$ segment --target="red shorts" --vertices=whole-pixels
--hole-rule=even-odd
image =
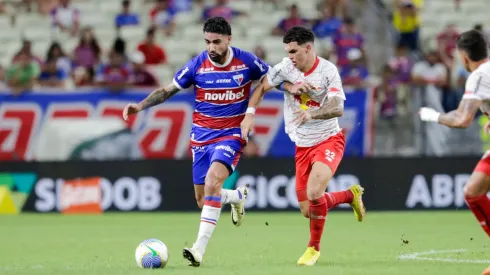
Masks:
[[[474,170],[474,172],[481,172],[485,174],[490,177],[490,154],[489,156],[490,151],[487,151],[480,161],[478,163]]]
[[[298,201],[308,201],[306,192],[308,179],[312,166],[316,162],[320,162],[326,164],[331,170],[333,175],[334,175],[343,156],[345,145],[345,138],[342,132],[339,133],[329,138],[321,143],[311,147],[300,147],[296,146],[295,162],[296,174],[296,190]]]

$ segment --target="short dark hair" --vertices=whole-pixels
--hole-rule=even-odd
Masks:
[[[231,27],[229,23],[222,17],[213,17],[208,19],[207,19],[205,23],[204,22],[203,32],[214,33],[215,33],[223,35],[231,35],[232,33]]]
[[[459,49],[467,53],[468,57],[473,61],[477,62],[482,60],[488,57],[488,51],[487,44],[486,40],[484,36],[480,31],[476,30],[471,30],[461,34],[457,41],[458,50]]]
[[[305,44],[303,43],[311,42],[313,43],[315,39],[314,33],[309,29],[305,27],[300,26],[296,26],[291,28],[291,29],[287,31],[283,38],[283,43],[286,44],[293,42],[297,42],[300,45]]]
[[[148,36],[154,36],[156,31],[156,27],[152,26],[150,26],[147,30],[146,34],[148,38]]]
[[[130,4],[130,0],[123,0],[122,3],[123,6],[129,6]]]

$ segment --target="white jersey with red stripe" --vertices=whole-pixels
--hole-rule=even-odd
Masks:
[[[222,65],[216,63],[209,59],[208,53],[205,51],[188,62],[176,73],[172,83],[180,89],[186,89],[194,84],[195,98],[195,109],[193,115],[193,126],[191,132],[191,144],[197,146],[205,145],[226,139],[241,139],[241,133],[240,124],[247,108],[251,89],[252,81],[259,80],[267,74],[270,67],[253,54],[234,47],[229,47],[229,59]]]
[[[490,61],[487,61],[479,66],[478,68],[469,75],[466,81],[465,90],[465,94],[463,95],[463,99],[477,99],[482,101],[481,110],[487,117],[490,117]]]
[[[270,69],[267,75],[268,82],[272,86],[277,86],[286,81],[295,84],[301,83],[306,81],[310,83],[314,86],[314,91],[308,94],[296,95],[285,92],[284,110],[285,128],[286,132],[294,143],[300,147],[310,147],[316,145],[337,134],[341,131],[337,118],[325,120],[313,119],[298,126],[298,125],[292,122],[294,118],[294,112],[299,109],[308,110],[315,110],[326,104],[329,99],[336,96],[346,99],[342,87],[342,83],[339,75],[338,70],[334,64],[322,58],[317,57],[313,67],[309,71],[304,73],[297,69],[288,58],[284,58],[282,62]]]

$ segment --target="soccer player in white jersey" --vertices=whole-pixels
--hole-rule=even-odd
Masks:
[[[457,109],[448,113],[440,113],[431,108],[423,107],[419,113],[422,120],[425,121],[435,122],[453,128],[468,128],[472,123],[475,115],[479,108],[488,118],[490,113],[490,62],[488,56],[488,50],[486,41],[483,34],[476,30],[471,30],[460,35],[457,42],[458,50],[464,65],[467,71],[471,72],[466,82],[465,92],[461,101]],[[490,189],[490,150],[488,150],[476,166],[469,180],[464,187],[464,197],[469,207],[488,236],[490,237],[490,199],[486,196]],[[489,134],[490,130],[490,123],[486,123],[485,129]]]
[[[311,30],[303,27],[293,27],[282,37],[288,57],[268,71],[267,76],[255,90],[249,102],[247,113],[241,125],[244,139],[253,127],[255,109],[263,97],[265,92],[279,85],[286,91],[284,105],[285,128],[292,141],[296,144],[295,164],[296,168],[296,191],[301,211],[304,216],[310,219],[310,240],[304,255],[297,261],[298,265],[312,266],[316,263],[320,255],[320,242],[328,210],[342,203],[349,203],[353,208],[358,221],[362,221],[365,214],[365,210],[362,199],[363,188],[358,185],[353,186],[346,191],[325,193],[328,183],[333,176],[343,156],[345,143],[345,139],[337,120],[343,113],[345,96],[338,71],[334,64],[317,56],[314,50],[314,35]]]

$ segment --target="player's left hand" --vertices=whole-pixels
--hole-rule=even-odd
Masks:
[[[422,107],[419,111],[419,114],[422,121],[427,121],[438,122],[438,121],[440,114],[440,113],[435,110],[431,108],[426,107]]]
[[[309,93],[313,92],[314,88],[314,87],[311,83],[307,82],[303,82],[298,84],[293,85],[291,89],[290,88],[290,93],[294,95],[299,95],[303,93]]]
[[[302,109],[298,109],[293,113],[294,117],[293,121],[292,122],[298,125],[300,125],[307,121],[311,120],[312,119],[311,115],[312,114],[307,111]]]

